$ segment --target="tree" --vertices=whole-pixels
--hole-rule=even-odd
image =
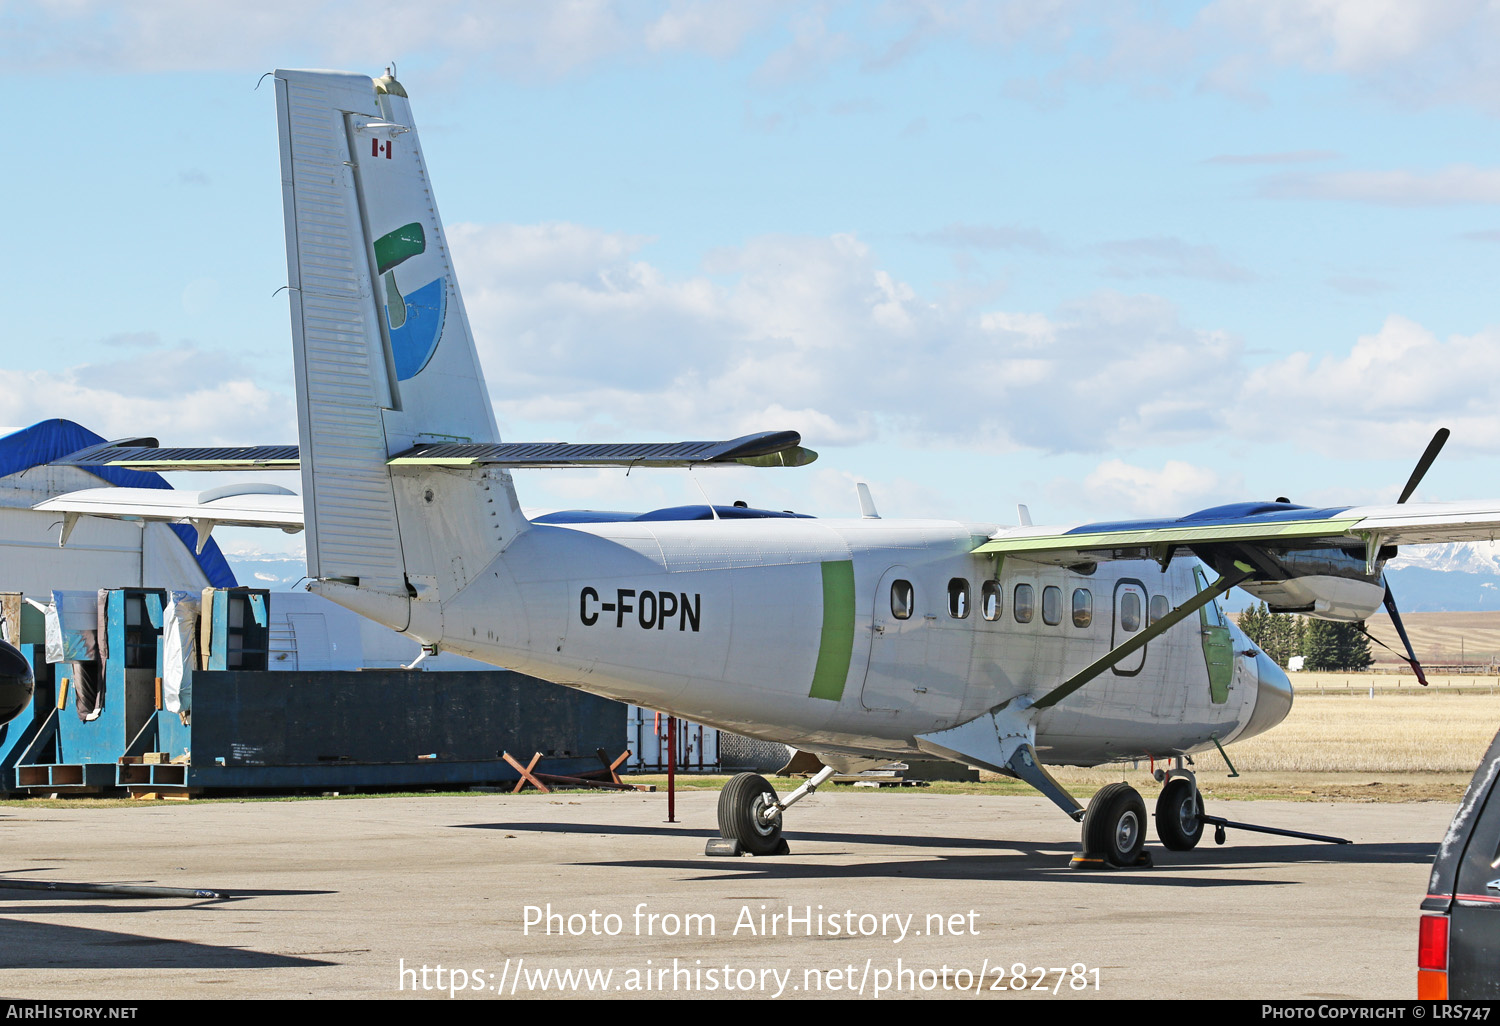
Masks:
[[[1369,638],[1364,632],[1364,623],[1339,623],[1340,633],[1340,654],[1342,669],[1360,671],[1368,669],[1373,662]]]
[[[1283,613],[1272,613],[1263,602],[1248,609],[1240,615],[1239,626],[1246,636],[1284,669],[1291,656],[1301,651],[1304,627],[1302,618]]]
[[[1360,624],[1313,619],[1307,623],[1302,651],[1306,659],[1306,669],[1316,671],[1359,671],[1367,669],[1373,661],[1368,639],[1362,632]]]

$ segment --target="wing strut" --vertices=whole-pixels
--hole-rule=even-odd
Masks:
[[[1407,662],[1411,667],[1420,685],[1425,687],[1430,685],[1416,656],[1411,642],[1405,629],[1388,583],[1387,582],[1384,598],[1384,603],[1393,625],[1406,649],[1404,655],[1371,633],[1362,621],[1355,625],[1357,629],[1369,639]]]
[[[1040,710],[1055,705],[1097,677],[1212,601],[1254,575],[1254,569],[1245,569],[1233,575],[1220,577],[1215,583],[1149,626],[1146,630],[1113,649],[1036,701],[1033,708]]]

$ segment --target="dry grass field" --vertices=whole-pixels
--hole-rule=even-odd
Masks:
[[[1388,687],[1381,675],[1339,674],[1292,674],[1296,696],[1291,713],[1283,723],[1264,734],[1229,748],[1230,759],[1242,771],[1314,773],[1338,772],[1385,773],[1433,772],[1471,774],[1500,726],[1500,691],[1493,678],[1482,678],[1484,685],[1460,687],[1437,682],[1427,689],[1414,686]],[[1198,757],[1199,766],[1206,771],[1224,767],[1223,760],[1216,754]]]
[[[1500,611],[1476,612],[1403,613],[1402,618],[1419,659],[1426,666],[1466,663],[1480,666],[1493,665],[1500,661]],[[1368,630],[1382,642],[1399,651],[1403,649],[1388,616],[1384,613],[1371,617],[1366,624]],[[1375,669],[1406,670],[1406,664],[1393,653],[1373,644],[1370,650],[1375,659]]]

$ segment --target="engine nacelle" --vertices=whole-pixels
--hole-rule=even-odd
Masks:
[[[1260,571],[1257,577],[1240,585],[1246,591],[1265,602],[1272,611],[1298,613],[1320,619],[1359,623],[1382,608],[1386,591],[1382,570],[1385,560],[1395,555],[1395,548],[1380,549],[1371,574],[1366,572],[1365,554],[1362,548],[1323,547],[1291,550],[1261,549],[1255,556]],[[1222,574],[1234,573],[1243,563],[1235,546],[1205,547],[1198,555]]]
[[[34,688],[34,680],[32,668],[20,651],[6,642],[0,641],[0,725],[18,716],[31,701]]]
[[[1277,581],[1252,581],[1242,584],[1243,589],[1263,601],[1274,612],[1295,612],[1320,619],[1350,622],[1361,622],[1382,608],[1385,592],[1384,581],[1371,582],[1367,580],[1327,576],[1309,576]]]

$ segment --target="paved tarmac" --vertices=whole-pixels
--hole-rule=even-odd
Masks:
[[[1155,868],[1097,873],[1069,870],[1078,828],[1042,799],[837,791],[817,792],[790,812],[791,856],[716,860],[701,854],[715,822],[715,793],[679,794],[677,825],[667,823],[665,794],[506,795],[158,805],[109,809],[0,808],[0,879],[210,888],[229,892],[229,900],[122,898],[0,888],[0,995],[17,998],[413,997],[504,1000],[551,995],[742,997],[969,995],[984,998],[1413,998],[1417,916],[1432,857],[1454,809],[1449,804],[1216,803],[1207,811],[1227,818],[1346,836],[1356,844],[1337,846],[1231,831],[1228,845],[1172,854],[1152,842]]]

